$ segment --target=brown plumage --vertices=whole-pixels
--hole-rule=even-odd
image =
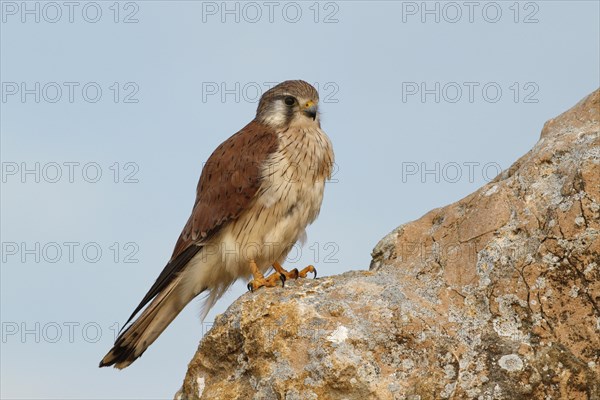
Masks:
[[[330,175],[333,162],[333,154],[329,140],[321,130],[317,111],[318,93],[311,85],[303,81],[286,81],[264,93],[258,106],[256,118],[245,127],[218,146],[209,158],[202,171],[192,212],[176,244],[171,259],[130,317],[126,325],[147,305],[146,309],[117,339],[114,346],[102,360],[100,366],[114,365],[118,368],[126,367],[139,357],[188,303],[201,292],[210,291],[204,303],[203,318],[214,303],[237,278],[254,274],[255,280],[275,263],[282,262],[294,243],[302,237],[305,227],[316,218],[322,201],[324,182]]]

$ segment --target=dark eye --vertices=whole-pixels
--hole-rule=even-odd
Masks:
[[[295,98],[291,96],[287,96],[284,101],[286,105],[290,106],[294,105],[295,101]]]

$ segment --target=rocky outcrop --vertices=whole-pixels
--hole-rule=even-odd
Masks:
[[[186,399],[445,399],[600,399],[600,91],[596,91],[570,110],[545,124],[538,144],[509,169],[470,196],[450,205],[430,212],[418,220],[401,226],[382,240],[374,250],[370,271],[357,271],[315,280],[288,281],[286,287],[245,294],[217,319],[211,331],[202,339],[177,398]]]

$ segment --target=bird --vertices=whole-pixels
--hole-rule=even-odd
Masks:
[[[202,321],[216,302],[238,278],[250,280],[247,287],[252,292],[260,288],[284,285],[287,279],[305,278],[310,272],[316,277],[316,269],[311,264],[300,271],[296,268],[288,272],[281,266],[294,244],[306,240],[305,228],[318,217],[323,200],[325,183],[331,178],[334,162],[332,142],[321,128],[318,91],[310,84],[302,80],[288,80],[270,88],[260,97],[255,117],[252,121],[217,147],[202,168],[192,212],[177,241],[170,259],[154,283],[128,319],[110,351],[101,360],[99,367],[113,366],[118,369],[126,368],[142,355],[183,309],[189,303],[200,294],[204,294],[200,316]],[[272,267],[274,273],[264,277]],[[140,311],[139,317],[129,324]]]

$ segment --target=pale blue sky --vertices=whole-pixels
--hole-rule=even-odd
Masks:
[[[368,267],[372,247],[390,230],[435,208],[458,200],[494,177],[497,168],[506,168],[535,144],[544,121],[563,112],[599,86],[599,7],[597,1],[480,2],[472,10],[460,3],[426,3],[433,14],[423,13],[421,2],[363,1],[313,2],[278,2],[270,9],[262,3],[227,3],[232,13],[223,13],[222,2],[178,1],[82,2],[72,8],[27,1],[31,14],[21,12],[21,2],[1,1],[1,155],[2,161],[1,398],[74,399],[171,398],[179,388],[202,333],[198,301],[193,302],[135,364],[123,371],[96,367],[113,342],[116,324],[122,324],[161,271],[190,212],[202,164],[216,146],[254,117],[258,89],[283,80],[300,78],[319,85],[323,127],[332,140],[336,154],[336,181],[328,184],[320,217],[308,230],[308,242],[296,259],[299,266],[314,262],[321,276]],[[240,281],[207,316],[207,325],[246,289]],[[94,102],[98,87],[103,94]]]

